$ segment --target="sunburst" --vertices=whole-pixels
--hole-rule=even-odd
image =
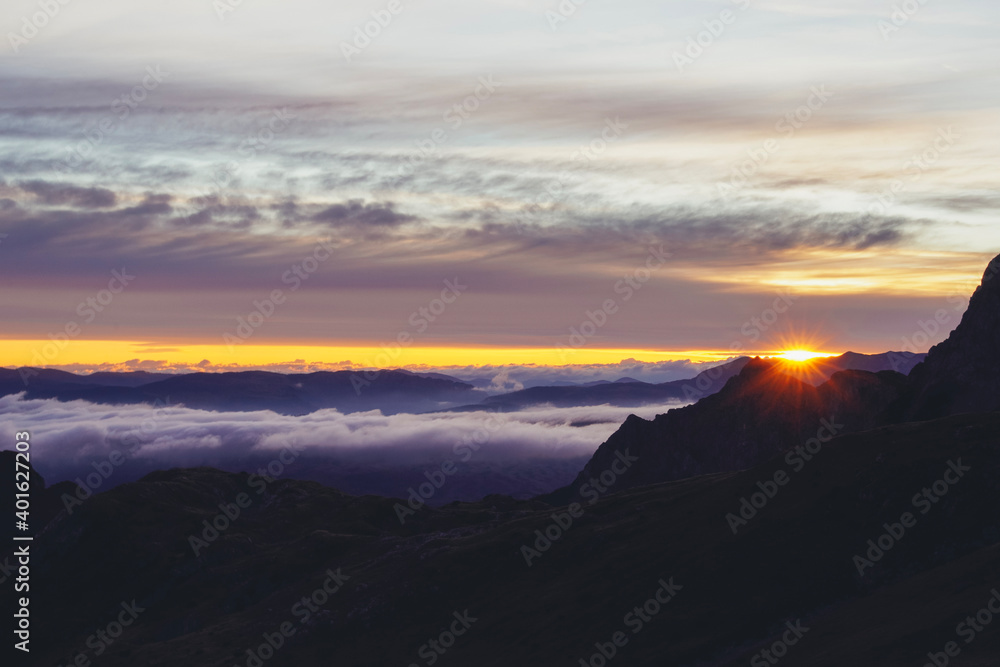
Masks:
[[[815,359],[832,357],[837,355],[833,353],[818,352],[810,350],[798,349],[786,350],[774,356],[787,361],[800,362],[807,362]]]

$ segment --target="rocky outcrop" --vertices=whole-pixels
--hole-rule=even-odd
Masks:
[[[931,349],[925,361],[911,372],[911,391],[903,418],[909,420],[926,420],[948,415],[1000,410],[1000,255],[988,265],[981,284],[971,298],[969,306],[961,322],[948,339]]]
[[[573,484],[544,499],[551,503],[572,502],[582,485],[614,468],[616,457],[627,450],[629,455],[638,459],[628,472],[616,476],[613,484],[599,484],[610,491],[724,471],[741,470],[764,462],[815,437],[827,442],[832,436],[874,428],[890,422],[888,408],[899,400],[906,386],[906,376],[893,372],[842,371],[818,387],[798,379],[785,372],[787,362],[757,358],[748,363],[740,374],[728,382],[721,392],[684,408],[672,410],[649,421],[631,416],[609,440],[602,445]]]
[[[625,473],[616,476],[608,491],[720,472],[743,470],[785,453],[835,425],[838,435],[909,421],[923,421],[957,414],[991,412],[1000,409],[1000,256],[991,262],[959,326],[946,341],[931,349],[924,361],[913,369],[908,377],[893,371],[842,371],[817,388],[797,378],[796,367],[777,360],[754,359],[717,394],[685,408],[674,410],[648,421],[632,416],[601,446],[572,485],[547,496],[546,501],[560,504],[576,499],[583,484],[591,484],[612,467],[617,453],[627,450],[640,460]]]

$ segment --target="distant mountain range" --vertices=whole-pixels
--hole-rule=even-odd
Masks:
[[[332,407],[344,413],[379,410],[386,414],[430,412],[440,410],[468,411],[489,410],[514,411],[541,405],[568,407],[607,405],[633,407],[680,402],[691,402],[716,393],[750,361],[746,356],[703,372],[691,379],[655,384],[641,382],[631,378],[569,386],[537,387],[490,397],[470,383],[445,375],[434,373],[419,374],[404,370],[319,372],[308,374],[285,374],[256,371],[224,373],[159,374],[139,372],[80,375],[52,369],[0,369],[0,396],[26,392],[26,398],[54,398],[62,401],[83,400],[103,404],[159,404],[182,405],[196,409],[227,411],[271,410],[285,415],[301,415]],[[906,374],[925,356],[903,352],[866,355],[849,352],[839,357],[818,360],[812,365],[816,376],[824,379],[843,369],[878,371],[892,368]]]
[[[387,414],[432,411],[480,400],[485,395],[471,385],[446,376],[428,377],[401,370],[372,372],[350,371],[285,374],[258,371],[172,375],[100,373],[87,377],[50,369],[0,369],[0,395],[26,392],[26,398],[54,398],[62,401],[83,400],[101,404],[158,404],[181,405],[196,409],[223,411],[271,410],[285,415],[302,415],[326,408],[334,408],[345,413],[380,410]],[[29,378],[26,386],[22,376]]]
[[[547,404],[559,407],[610,405],[625,407],[695,401],[718,392],[733,377],[737,376],[750,361],[750,357],[743,357],[700,373],[695,378],[655,384],[624,378],[615,382],[590,383],[586,385],[572,386],[536,387],[487,398],[480,405],[464,406],[457,410],[477,410],[484,406],[511,411]],[[869,371],[894,370],[905,374],[922,361],[925,355],[906,352],[892,352],[870,355],[849,352],[838,357],[814,360],[810,365],[812,379],[827,379],[837,372],[844,370],[865,370]]]

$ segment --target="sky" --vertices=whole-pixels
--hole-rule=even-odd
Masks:
[[[316,2],[310,0],[32,1],[8,0],[0,13],[0,365],[162,370],[307,369],[381,366],[442,369],[514,365],[620,368],[623,359],[651,364],[712,362],[737,355],[803,347],[829,352],[924,351],[954,328],[988,261],[999,252],[998,6],[993,2],[713,1],[427,0]]]

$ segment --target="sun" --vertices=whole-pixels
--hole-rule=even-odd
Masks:
[[[805,362],[820,358],[826,358],[836,356],[836,354],[826,353],[800,349],[786,350],[774,356],[788,361],[799,362]]]

